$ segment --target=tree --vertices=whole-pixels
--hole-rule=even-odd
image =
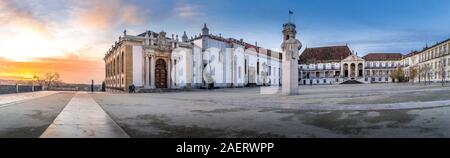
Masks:
[[[106,82],[104,81],[103,80],[102,85],[101,91],[104,92],[106,91]]]
[[[446,80],[445,82],[446,74],[446,72],[445,74],[447,64],[446,60],[443,56],[441,59],[440,67],[441,69],[442,87],[446,86],[445,85]]]
[[[414,67],[411,67],[409,71],[410,71],[410,80],[412,80],[412,84],[414,84],[415,80],[416,76],[417,78],[418,71],[416,66],[412,66]]]
[[[393,83],[395,83],[397,78],[398,78],[398,71],[397,70],[393,70],[390,75],[391,80],[392,78]]]
[[[47,88],[50,88],[59,82],[60,76],[58,72],[50,73],[51,72],[45,74],[45,82],[47,86]]]
[[[395,81],[402,82],[406,81],[405,80],[405,76],[404,72],[402,68],[398,67],[397,69],[392,71],[390,75],[390,76],[392,79],[395,84]]]

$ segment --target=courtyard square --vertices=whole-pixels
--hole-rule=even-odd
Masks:
[[[94,137],[107,138],[111,137],[156,138],[315,138],[365,138],[392,137],[413,138],[417,137],[446,138],[450,137],[450,87],[442,87],[438,84],[433,85],[387,84],[356,85],[300,86],[298,96],[283,96],[280,91],[272,95],[279,87],[238,88],[230,89],[200,90],[163,93],[97,93],[75,92],[41,92],[1,95],[3,102],[0,106],[0,137],[29,137],[33,138],[44,137]]]
[[[306,86],[299,86],[300,96],[284,96],[279,93],[275,94],[263,94],[278,88],[248,88],[226,89],[172,93],[130,94],[122,94],[98,93],[91,95],[94,99],[123,129],[126,133],[132,137],[164,138],[169,137],[220,138],[237,137],[266,138],[281,137],[296,138],[333,137],[449,137],[450,129],[450,88],[438,85],[383,84],[360,85]]]

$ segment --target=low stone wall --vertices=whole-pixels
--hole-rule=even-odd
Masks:
[[[0,85],[0,94],[20,93],[24,92],[41,91],[42,91],[42,86],[34,86],[34,90],[33,91],[33,86],[25,85]]]

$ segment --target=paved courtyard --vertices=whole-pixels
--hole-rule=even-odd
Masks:
[[[206,137],[220,138],[235,137],[270,137],[308,138],[323,137],[426,137],[450,137],[450,87],[442,87],[438,85],[382,84],[366,85],[303,86],[300,86],[300,96],[282,96],[277,93],[271,94],[277,88],[255,88],[221,89],[204,91],[140,94],[110,93],[89,93],[61,92],[31,97],[19,101],[0,103],[0,137],[147,137],[151,138]]]

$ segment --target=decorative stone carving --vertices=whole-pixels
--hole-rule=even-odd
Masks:
[[[166,35],[166,33],[162,31],[162,32],[159,33],[158,41],[157,46],[158,44],[158,49],[162,51],[169,51],[173,48],[171,48],[171,43],[167,40]]]

